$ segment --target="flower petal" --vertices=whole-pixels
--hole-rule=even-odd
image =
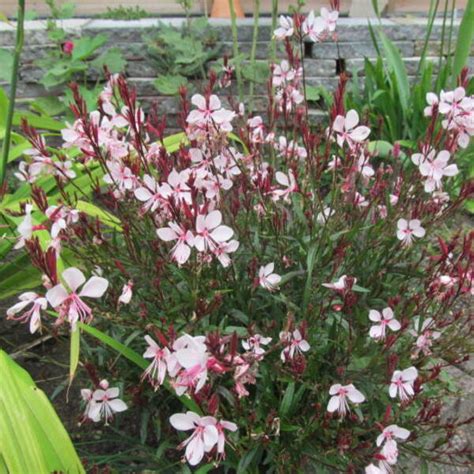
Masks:
[[[93,276],[87,282],[84,286],[78,296],[83,296],[93,298],[101,298],[106,291],[108,287],[109,283],[106,279],[101,277]]]

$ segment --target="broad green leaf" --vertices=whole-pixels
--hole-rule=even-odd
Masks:
[[[105,34],[101,34],[93,37],[89,37],[85,36],[74,42],[74,48],[72,54],[72,60],[81,60],[88,59],[98,48],[102,46],[106,43],[108,38]]]
[[[114,216],[106,211],[103,210],[91,203],[80,200],[76,202],[76,209],[92,217],[98,218],[102,223],[119,231],[122,231],[119,220]]]
[[[185,86],[188,82],[186,78],[178,74],[174,75],[161,75],[154,81],[154,85],[159,92],[164,95],[177,95],[181,86]]]
[[[101,74],[105,65],[108,69],[111,73],[116,73],[123,72],[126,66],[126,62],[118,48],[111,48],[104,52],[91,62],[91,66],[98,70]]]
[[[0,372],[2,379],[0,386],[0,453],[0,469],[4,465],[7,471],[11,473],[30,473],[47,474],[52,472],[85,473],[68,434],[43,391],[37,388],[29,374],[9,357],[5,352],[0,350]]]

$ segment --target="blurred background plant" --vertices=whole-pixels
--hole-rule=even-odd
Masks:
[[[457,36],[455,38],[454,23],[456,14],[455,1],[445,1],[443,6],[439,0],[431,0],[424,42],[414,76],[410,77],[407,65],[403,60],[400,51],[386,35],[380,25],[369,25],[371,35],[377,55],[376,60],[365,58],[363,69],[350,71],[352,78],[348,85],[348,93],[346,97],[346,107],[355,109],[369,121],[371,127],[379,131],[381,139],[415,150],[418,142],[426,134],[426,123],[424,113],[427,92],[433,92],[438,95],[443,90],[455,87],[459,76],[466,65],[474,38],[474,0],[469,0],[463,15]],[[458,159],[461,172],[449,190],[453,193],[458,193],[461,185],[465,180],[474,178],[474,144],[471,143],[468,148],[460,152]],[[437,56],[430,55],[429,44],[435,19],[442,17],[442,31],[441,40]],[[472,76],[466,89],[468,95],[474,93],[474,80]],[[465,206],[470,212],[474,212],[474,200],[469,200]],[[373,0],[375,11],[379,12],[377,6],[377,0]],[[361,72],[363,77],[361,86]]]

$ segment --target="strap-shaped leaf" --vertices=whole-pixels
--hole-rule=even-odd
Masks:
[[[11,359],[6,353],[0,350],[0,427],[0,471],[4,467],[9,473],[25,473],[48,474],[52,472],[65,472],[72,474],[85,472],[66,430],[57,415],[44,392],[38,389],[28,373]]]

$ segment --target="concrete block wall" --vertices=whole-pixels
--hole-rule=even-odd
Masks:
[[[73,40],[83,35],[91,36],[104,33],[109,37],[106,47],[118,47],[127,61],[126,73],[132,85],[136,87],[139,98],[146,105],[153,101],[157,102],[161,110],[168,115],[170,124],[175,124],[176,98],[159,96],[153,84],[158,74],[152,61],[147,55],[146,48],[142,37],[162,21],[178,26],[185,20],[181,18],[160,20],[156,19],[148,19],[132,21],[97,20],[77,19],[60,21],[60,26],[67,31],[69,38]],[[336,87],[341,67],[361,75],[365,57],[376,58],[376,52],[371,40],[367,19],[344,18],[339,21],[337,31],[337,42],[330,42],[311,44],[305,48],[305,72],[308,84],[313,86],[322,85],[332,90]],[[46,90],[38,83],[41,73],[34,65],[35,60],[47,53],[54,45],[48,43],[45,21],[32,21],[26,23],[24,52],[22,56],[18,96],[19,102],[27,102],[36,97],[57,94],[57,90]],[[385,33],[401,51],[410,76],[415,75],[423,45],[426,29],[426,19],[395,18],[382,20],[382,27]],[[270,41],[272,35],[270,18],[261,18],[257,47],[257,60],[268,62]],[[250,52],[253,29],[253,19],[242,19],[238,25],[239,51]],[[232,53],[232,39],[230,22],[226,20],[210,20],[211,25],[219,30],[223,53]],[[1,22],[0,27],[0,48],[12,49],[15,41],[15,27]],[[439,52],[441,42],[442,22],[437,20],[434,25],[431,40],[428,46],[428,55],[435,57]],[[258,86],[254,89],[259,101],[264,106],[263,95],[266,88]],[[474,46],[469,61],[469,67],[474,68]],[[459,24],[457,20],[455,27],[454,41]]]

